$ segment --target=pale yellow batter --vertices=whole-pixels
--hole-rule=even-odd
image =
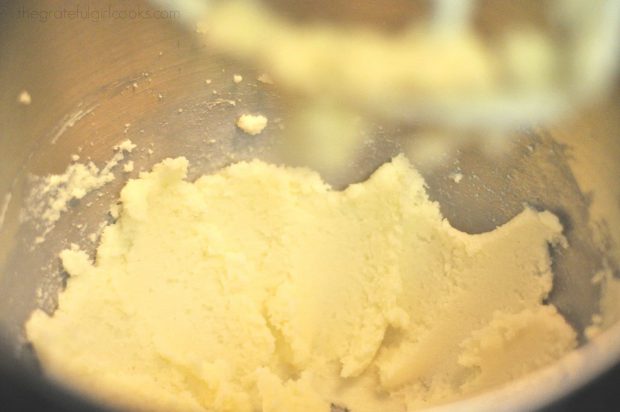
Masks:
[[[401,155],[382,167],[367,181],[336,192],[309,170],[277,167],[257,161],[236,164],[193,183],[185,181],[187,162],[184,158],[168,159],[126,185],[121,194],[122,208],[118,222],[105,230],[94,263],[80,249],[64,250],[60,256],[70,276],[53,317],[37,310],[25,327],[46,372],[112,404],[137,410],[242,411],[329,411],[331,403],[353,411],[402,411],[457,399],[521,376],[556,360],[575,346],[575,333],[553,306],[541,304],[553,285],[547,244],[563,244],[562,229],[554,214],[526,209],[510,222],[487,234],[469,235],[456,230],[441,216],[438,205],[428,199],[421,177]]]

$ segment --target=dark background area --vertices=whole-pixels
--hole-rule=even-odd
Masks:
[[[0,411],[5,412],[39,411],[52,412],[72,412],[76,411],[95,412],[106,412],[102,409],[59,391],[41,379],[34,379],[12,365],[4,363],[0,367]],[[544,412],[585,411],[620,411],[620,365],[618,365],[594,382],[567,398],[557,402],[542,411]],[[498,410],[502,409],[501,405],[498,405]]]

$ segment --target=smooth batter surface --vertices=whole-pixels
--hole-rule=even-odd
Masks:
[[[118,222],[105,229],[94,264],[84,252],[76,249],[62,251],[61,258],[70,277],[53,317],[37,310],[25,327],[46,372],[92,394],[106,402],[138,410],[297,411],[329,411],[331,403],[353,411],[402,411],[457,399],[520,376],[556,360],[575,346],[575,333],[553,306],[541,304],[553,285],[547,244],[562,243],[561,226],[553,214],[526,209],[510,222],[487,234],[469,235],[453,229],[441,216],[438,204],[429,201],[420,176],[401,155],[379,169],[365,182],[335,192],[310,170],[277,167],[257,161],[236,164],[192,183],[185,181],[187,165],[185,158],[167,159],[125,186],[121,194],[122,208]]]

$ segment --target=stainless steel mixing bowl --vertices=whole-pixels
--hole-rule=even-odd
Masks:
[[[56,1],[22,1],[0,4],[0,215],[4,217],[0,230],[0,327],[2,362],[12,365],[13,371],[57,398],[67,389],[40,380],[33,354],[24,340],[22,325],[36,306],[52,312],[57,294],[64,281],[57,253],[73,242],[92,252],[96,244],[87,235],[96,233],[124,182],[163,158],[184,155],[191,161],[191,177],[207,173],[238,160],[254,158],[282,161],[277,152],[279,124],[273,120],[264,134],[250,138],[235,128],[234,119],[242,113],[260,111],[275,119],[284,116],[285,103],[276,87],[256,81],[259,72],[214,52],[178,23],[180,16],[173,9],[156,19],[129,12],[149,9],[149,4],[138,1],[114,1],[105,4],[94,1],[66,1],[60,8],[82,11],[78,17],[42,12],[60,10]],[[600,188],[609,197],[613,214],[620,210],[615,179],[620,156],[619,138],[620,94],[614,96],[555,126],[515,131],[510,150],[500,158],[489,156],[481,145],[462,146],[455,157],[432,169],[424,170],[432,197],[440,202],[443,212],[455,227],[472,233],[489,230],[517,215],[525,203],[555,212],[563,222],[570,248],[553,250],[555,285],[549,298],[581,333],[599,310],[600,290],[590,279],[607,261],[613,269],[612,238],[593,234],[589,206],[593,195],[582,192],[583,182],[576,179],[570,166],[579,153],[602,153],[597,158],[585,167],[596,177],[609,176],[608,186]],[[39,234],[35,221],[21,218],[34,177],[63,172],[75,153],[100,165],[112,156],[112,147],[128,137],[139,147],[129,156],[136,164],[131,174],[115,168],[117,178],[97,192],[72,203],[43,243],[34,243]],[[525,390],[510,387],[450,406],[464,410],[497,410],[498,399],[506,409],[529,409],[541,407],[570,393],[615,364],[620,358],[620,331],[614,325],[589,344],[581,334],[582,346],[573,358],[544,372],[550,383]],[[338,188],[364,178],[383,162],[404,149],[419,130],[416,125],[376,125],[362,154],[343,175],[325,177]],[[294,11],[319,13],[332,19],[350,18],[384,27],[401,24],[419,5],[404,1],[358,2],[343,12],[344,1],[326,2],[310,7],[304,2],[276,2]],[[510,1],[485,2],[485,13],[492,17],[515,7]],[[33,99],[30,105],[19,104],[16,97],[26,89]],[[602,233],[619,232],[610,217]],[[458,185],[449,175],[458,169],[465,177]],[[104,16],[105,10],[127,11],[124,16]],[[239,72],[246,80],[236,85],[231,77]]]

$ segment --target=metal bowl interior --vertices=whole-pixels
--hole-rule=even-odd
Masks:
[[[142,18],[113,19],[36,17],[23,11],[57,10],[55,2],[22,1],[5,7],[0,17],[0,126],[0,210],[3,222],[0,228],[0,334],[6,354],[29,374],[37,375],[36,361],[24,340],[23,323],[36,306],[53,312],[57,295],[65,280],[57,255],[72,242],[92,252],[97,244],[88,237],[99,229],[124,182],[166,157],[185,156],[191,161],[191,178],[216,170],[235,161],[256,158],[282,162],[278,152],[278,123],[273,121],[264,134],[250,138],[236,129],[234,121],[241,113],[261,111],[273,119],[285,116],[284,102],[276,87],[256,81],[259,71],[216,53],[176,22]],[[443,213],[456,228],[472,233],[490,230],[514,217],[526,204],[556,213],[562,221],[570,248],[553,250],[555,284],[550,299],[581,334],[582,373],[566,378],[558,388],[539,388],[526,398],[507,391],[502,395],[512,406],[540,407],[598,375],[620,359],[620,333],[610,330],[588,344],[582,334],[600,308],[600,288],[591,278],[607,264],[614,265],[613,233],[620,233],[618,191],[613,182],[620,176],[620,144],[614,137],[620,130],[620,100],[617,94],[606,101],[556,125],[513,132],[512,147],[498,158],[477,144],[462,147],[454,158],[431,169],[422,168],[432,197],[440,203]],[[34,243],[39,233],[35,223],[20,219],[32,186],[32,177],[64,172],[75,153],[100,165],[112,156],[112,146],[130,138],[138,147],[129,157],[136,164],[133,172],[123,174],[122,167],[114,169],[117,179],[72,205],[41,244]],[[344,175],[324,177],[337,188],[363,179],[381,164],[406,148],[419,129],[403,125],[376,128],[363,152]],[[361,1],[354,18],[381,23],[399,17],[402,13],[374,13]],[[602,234],[592,224],[592,199],[606,202]],[[136,2],[110,2],[115,9],[148,9],[148,3]],[[103,9],[99,2],[68,2],[65,7]],[[32,95],[32,104],[20,106],[15,99],[23,89]],[[590,188],[575,168],[597,177]],[[458,184],[449,176],[458,170],[464,179]],[[332,15],[341,18],[340,2],[335,2]],[[231,78],[239,72],[246,79],[238,85]],[[489,7],[510,7],[507,1]],[[403,2],[393,1],[393,7],[403,7]],[[493,403],[478,405],[492,410]],[[560,373],[559,367],[548,373]]]

